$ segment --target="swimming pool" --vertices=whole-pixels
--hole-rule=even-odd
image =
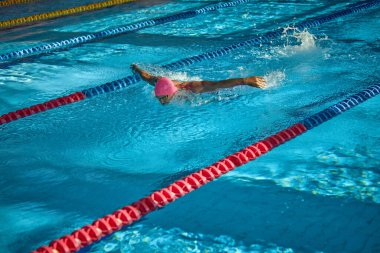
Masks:
[[[219,79],[251,75],[266,75],[270,87],[264,90],[243,87],[190,97],[188,101],[179,100],[165,108],[155,100],[150,86],[141,82],[125,89],[32,116],[1,126],[0,179],[1,185],[0,206],[2,222],[0,246],[4,252],[28,252],[125,205],[151,193],[254,142],[283,129],[378,81],[379,38],[375,34],[380,29],[378,8],[327,23],[320,27],[297,32],[294,36],[284,36],[260,47],[245,48],[224,56],[169,72],[156,67],[190,56],[245,40],[255,34],[264,33],[285,25],[339,9],[347,5],[338,1],[310,1],[306,3],[267,1],[250,2],[191,19],[174,22],[52,54],[12,62],[0,68],[0,114],[5,113],[130,75],[129,65],[136,62],[157,73],[180,79]],[[129,227],[83,250],[89,252],[256,252],[375,252],[380,250],[379,239],[380,220],[378,112],[379,98],[374,98],[273,151],[257,160],[241,167]],[[1,53],[24,48],[44,42],[64,39],[114,26],[203,6],[214,1],[157,1],[131,4],[1,32]],[[20,12],[32,15],[39,5],[49,11],[58,7],[50,3],[36,3],[1,13],[4,20],[16,17]]]

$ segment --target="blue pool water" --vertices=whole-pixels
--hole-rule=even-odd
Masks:
[[[130,75],[130,63],[137,63],[155,73],[182,80],[207,79],[214,80],[252,75],[265,75],[269,88],[260,90],[242,86],[209,94],[187,95],[187,100],[178,99],[168,106],[161,106],[154,97],[152,87],[142,82],[125,89],[25,118],[0,127],[0,252],[28,252],[145,196],[244,147],[293,124],[380,80],[378,71],[380,51],[380,13],[378,8],[330,22],[317,29],[298,31],[292,36],[284,36],[260,47],[242,49],[226,56],[169,72],[156,66],[248,39],[253,35],[346,7],[341,1],[253,1],[194,18],[155,27],[40,57],[34,57],[0,66],[0,115],[15,110]],[[137,223],[87,248],[82,252],[380,252],[380,152],[379,113],[380,99],[376,97],[226,175],[162,209],[150,214]],[[46,42],[60,40],[120,25],[210,4],[216,1],[182,1],[146,1],[0,32],[0,54]],[[0,9],[0,20],[76,5],[81,1],[40,1],[34,4]]]

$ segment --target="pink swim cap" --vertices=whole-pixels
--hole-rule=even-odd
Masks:
[[[163,78],[158,79],[157,83],[156,83],[154,91],[156,96],[160,96],[171,95],[175,94],[178,90],[178,89],[174,84],[172,80],[166,77],[161,77]]]

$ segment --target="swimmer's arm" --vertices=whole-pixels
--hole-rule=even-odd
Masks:
[[[257,76],[251,76],[253,77],[242,78],[238,78],[230,79],[219,81],[196,81],[183,83],[182,85],[187,86],[192,88],[189,89],[196,93],[209,92],[214,91],[220,89],[227,88],[231,88],[240,85],[247,85],[258,88],[264,88],[265,86],[265,81],[263,77]]]
[[[155,85],[157,81],[160,77],[159,76],[155,76],[146,71],[141,69],[135,64],[134,63],[131,67],[132,70],[140,75],[142,79],[150,84],[150,85],[155,86]]]

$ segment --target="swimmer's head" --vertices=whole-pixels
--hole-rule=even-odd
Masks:
[[[172,80],[166,77],[161,77],[163,78],[158,79],[157,83],[156,83],[154,91],[155,91],[155,95],[159,100],[161,104],[167,104],[172,99],[174,95],[178,90],[178,89],[175,85]]]

